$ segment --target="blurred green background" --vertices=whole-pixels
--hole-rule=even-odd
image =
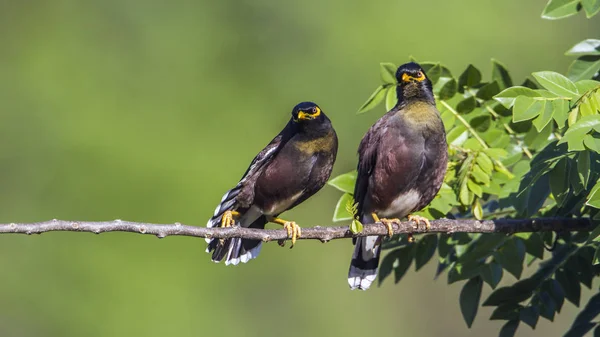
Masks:
[[[127,220],[204,226],[224,191],[235,184],[255,154],[285,125],[296,102],[315,100],[332,119],[341,143],[334,175],[354,169],[357,143],[382,110],[356,117],[355,111],[379,83],[379,61],[404,63],[411,54],[419,60],[442,61],[458,74],[470,62],[489,73],[492,56],[506,63],[518,83],[532,71],[547,70],[565,71],[571,60],[562,53],[583,38],[597,37],[600,23],[579,17],[553,22],[539,18],[545,1],[400,1],[208,1],[0,1],[0,223],[41,221],[55,218],[75,220]],[[350,292],[345,279],[352,249],[348,239],[325,244],[302,240],[293,251],[267,243],[259,258],[246,265],[227,267],[210,262],[203,239],[172,237],[162,239],[125,233],[52,233],[36,236],[0,235],[0,336],[183,336],[226,335],[261,336],[496,336],[501,323],[486,321],[490,311],[483,310],[470,331],[463,322],[457,302],[461,285],[446,286],[444,276],[435,282],[433,261],[420,273],[410,272],[397,287],[390,281],[367,292]],[[318,195],[285,215],[303,226],[329,225],[338,192],[327,186]],[[567,304],[554,325],[543,320],[536,331],[521,326],[518,336],[556,336],[572,322],[576,309]]]

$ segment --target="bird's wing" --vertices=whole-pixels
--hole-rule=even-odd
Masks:
[[[377,159],[377,153],[383,127],[389,117],[388,113],[381,118],[370,128],[361,141],[359,145],[358,152],[359,157],[357,169],[357,176],[354,191],[354,199],[357,204],[358,202],[358,214],[361,215],[363,211],[364,201],[368,188],[369,178],[375,166]]]
[[[214,214],[207,223],[207,227],[214,227],[219,225],[224,212],[228,210],[236,210],[238,207],[247,208],[252,204],[254,197],[254,184],[261,171],[276,155],[295,133],[295,129],[292,121],[290,120],[284,129],[262,150],[257,154],[244,174],[236,186],[225,193],[221,200],[220,204],[216,208]]]

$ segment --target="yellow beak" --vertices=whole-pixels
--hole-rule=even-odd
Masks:
[[[425,80],[425,75],[422,73],[421,72],[419,77],[414,77],[404,73],[402,76],[402,81],[405,82],[415,81],[420,82],[424,80]]]

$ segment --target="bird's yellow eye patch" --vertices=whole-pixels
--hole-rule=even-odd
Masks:
[[[414,77],[405,73],[402,76],[402,81],[405,82],[409,82],[413,80],[420,82],[422,81],[426,78],[424,73],[420,71],[418,72],[417,73],[417,77]]]
[[[308,111],[300,111],[298,114],[297,120],[309,120],[317,118],[321,113],[321,111],[319,107],[315,107]]]

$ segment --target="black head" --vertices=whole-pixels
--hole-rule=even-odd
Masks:
[[[413,62],[412,62],[401,65],[396,72],[396,77],[398,82],[397,95],[399,104],[411,99],[424,100],[434,103],[434,99],[432,87],[432,84],[419,64]]]
[[[323,121],[325,117],[323,113],[318,105],[312,102],[302,102],[295,106],[292,112],[292,118],[295,123],[300,124],[308,124],[319,123]]]

